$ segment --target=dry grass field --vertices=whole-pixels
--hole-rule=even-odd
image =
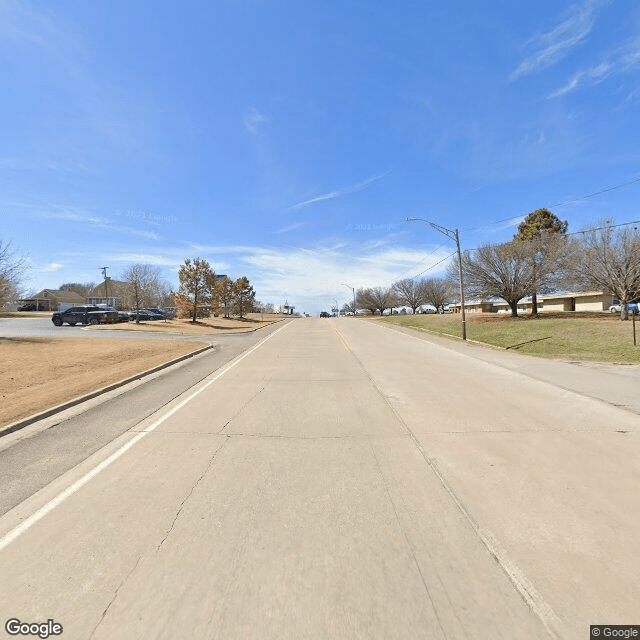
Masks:
[[[203,341],[118,339],[108,340],[96,338],[35,338],[0,338],[0,426],[7,424],[131,376],[205,346]]]

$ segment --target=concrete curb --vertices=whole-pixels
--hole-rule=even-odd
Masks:
[[[170,331],[149,331],[148,334],[171,335],[176,335],[197,338],[210,338],[221,335],[234,335],[254,332],[266,328],[272,324],[276,324],[290,318],[281,318],[283,319],[273,320],[269,324],[259,327],[245,329],[240,327],[236,330],[221,331],[216,333],[205,334],[176,332]],[[117,333],[121,331],[127,331],[124,329],[120,330],[116,329],[104,328],[106,329],[96,329],[99,331],[113,331]],[[95,326],[82,327],[82,330],[92,331],[96,330]],[[133,333],[138,333],[138,331],[134,331]],[[104,327],[108,325],[100,325]],[[141,330],[140,333],[144,333]]]
[[[403,333],[410,331],[416,331],[426,333],[430,335],[454,339],[459,341],[464,342],[461,336],[457,336],[452,334],[437,332],[429,329],[418,327],[397,325],[393,323],[383,322],[380,326],[385,326],[399,331]],[[467,338],[466,342],[474,344],[491,349],[502,350],[507,350],[507,348]]]
[[[182,361],[188,359],[213,348],[215,344],[209,344],[205,346],[144,371],[86,394],[65,402],[23,419],[4,426],[0,427],[0,438],[23,428],[40,420],[60,412],[103,394],[145,377]]]

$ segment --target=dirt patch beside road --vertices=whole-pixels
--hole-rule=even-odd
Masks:
[[[166,340],[107,340],[95,338],[35,338],[0,338],[0,425],[5,425],[131,376],[205,346],[202,341]]]

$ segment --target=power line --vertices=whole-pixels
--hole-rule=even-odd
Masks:
[[[408,279],[412,280],[429,271],[449,259],[453,256],[457,254],[454,252],[426,268],[422,271],[412,276],[403,276],[399,278],[395,278],[389,286],[399,280]]]
[[[454,252],[437,262],[432,265],[431,265],[421,272],[411,277],[410,279],[413,279],[423,274],[449,259],[456,254],[455,250]]]
[[[640,176],[632,180],[610,187],[602,189],[593,193],[577,198],[565,201],[551,205],[551,206],[556,208],[567,205],[572,203],[590,198],[605,193],[613,191],[626,186],[640,182]]]
[[[640,220],[633,221],[600,227],[590,228],[583,230],[565,234],[566,236],[583,234],[589,232],[613,228],[616,228],[636,224],[640,224]],[[457,253],[454,252],[441,260],[431,265],[421,272],[415,275],[410,277],[411,280],[421,275],[434,268],[443,262],[449,259]],[[477,247],[473,249],[469,249],[469,251],[473,251],[477,249]]]
[[[636,221],[632,221],[613,225],[608,225],[601,227],[591,228],[583,230],[565,234],[566,235],[577,235],[595,231],[608,229],[620,227],[627,226],[634,224],[640,224],[640,220]]]
[[[437,246],[434,250],[424,255],[413,265],[412,265],[411,269],[417,267],[427,258],[434,255],[446,246],[444,244],[440,244],[442,245]]]
[[[634,184],[640,183],[640,176],[633,179],[610,187],[608,187],[597,191],[577,198],[563,201],[551,205],[547,208],[557,208],[569,205],[570,204],[584,200],[609,192]],[[485,227],[489,225],[515,220],[527,214],[518,215],[495,221],[482,225]],[[484,228],[482,227],[467,227],[463,230],[476,230]]]

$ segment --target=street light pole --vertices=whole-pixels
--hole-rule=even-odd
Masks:
[[[355,292],[355,288],[348,284],[343,282],[339,283],[349,288],[352,290],[353,298],[353,306],[354,318],[356,315],[356,303]]]
[[[436,224],[428,220],[420,218],[407,218],[406,221],[411,222],[420,221],[425,223],[456,242],[460,290],[462,329],[462,339],[467,341],[466,320],[464,290],[463,278],[462,261],[458,229],[451,230]]]

